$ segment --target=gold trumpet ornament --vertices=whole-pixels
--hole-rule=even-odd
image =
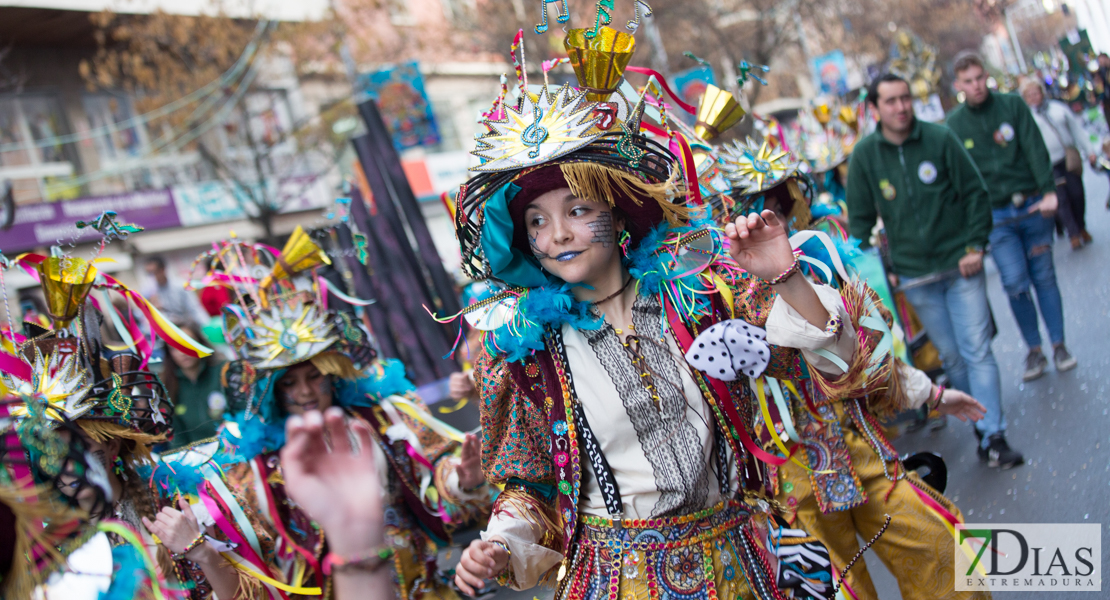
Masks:
[[[731,93],[714,85],[710,84],[702,95],[697,112],[697,119],[694,129],[696,134],[705,141],[711,141],[728,129],[735,125],[745,116],[746,112]]]
[[[592,31],[588,29],[571,29],[564,40],[564,45],[580,86],[585,91],[586,99],[597,104],[593,114],[600,117],[596,124],[599,129],[606,130],[611,128],[617,116],[617,103],[607,101],[619,86],[625,71],[635,51],[635,39],[632,35],[607,27],[601,27],[595,36],[591,36]]]
[[[299,273],[323,264],[332,264],[326,253],[307,235],[302,226],[298,225],[284,246],[281,253],[277,258],[272,270],[262,281],[259,287],[261,304],[265,307],[269,305],[264,291],[277,280],[291,277]]]
[[[56,331],[64,329],[76,318],[95,281],[98,271],[90,262],[83,259],[63,256],[53,256],[47,258],[37,266],[47,306],[47,312],[53,320]]]

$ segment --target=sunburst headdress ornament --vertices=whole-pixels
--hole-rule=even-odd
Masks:
[[[809,223],[809,209],[813,187],[806,175],[799,171],[800,161],[790,152],[779,146],[774,146],[768,141],[757,142],[749,138],[744,142],[738,141],[722,145],[719,150],[722,169],[732,184],[732,197],[738,201],[727,218],[730,220],[740,215],[763,210],[768,196],[778,200],[779,206],[795,229],[805,229]]]
[[[734,192],[744,195],[752,195],[761,193],[785,181],[796,172],[800,164],[790,152],[780,147],[774,147],[766,140],[759,144],[750,138],[745,142],[737,141],[720,146],[720,157],[727,176],[733,185]]]
[[[30,350],[33,355],[29,380],[24,380],[8,372],[0,373],[0,380],[10,392],[20,397],[32,399],[43,404],[45,417],[54,421],[78,419],[94,408],[96,403],[86,400],[90,390],[87,373],[80,367],[78,354],[66,351],[62,346],[56,345],[45,354],[39,345],[31,345]],[[28,417],[32,407],[25,403],[14,403],[10,411],[11,417],[20,418]]]
[[[245,389],[256,379],[255,372],[282,369],[318,356],[328,350],[335,350],[349,358],[353,369],[360,369],[376,357],[370,335],[353,314],[328,309],[327,297],[329,292],[349,303],[362,306],[369,302],[347,296],[318,274],[317,268],[330,262],[326,253],[307,231],[298,226],[280,251],[232,240],[198,257],[194,265],[194,281],[198,284],[220,285],[232,289],[236,300],[224,308],[224,337],[240,357],[236,368],[243,370]],[[196,275],[201,265],[205,272],[203,276]]]
[[[500,287],[541,287],[548,282],[529,249],[523,228],[512,225],[522,219],[525,202],[549,190],[565,187],[578,197],[607,203],[622,211],[634,242],[663,221],[678,225],[688,218],[682,179],[673,153],[641,133],[642,104],[631,103],[617,90],[635,46],[633,37],[603,26],[596,37],[587,38],[582,30],[571,30],[564,41],[579,83],[578,89],[565,85],[553,94],[546,85],[528,87],[520,68],[520,95],[515,105],[505,101],[503,114],[490,114],[480,119],[489,132],[478,139],[474,153],[483,163],[471,169],[475,175],[462,186],[456,198],[455,224],[461,252],[463,273],[475,280],[490,280]]]

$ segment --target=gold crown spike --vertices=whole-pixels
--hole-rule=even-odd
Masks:
[[[37,266],[47,306],[47,311],[52,318],[56,329],[63,329],[75,318],[89,293],[97,275],[97,269],[89,262],[83,259],[68,257],[49,257]]]
[[[523,96],[518,107],[505,106],[504,117],[499,120],[486,119],[481,121],[490,131],[477,140],[477,147],[472,153],[482,159],[482,164],[471,169],[476,172],[493,172],[517,169],[544,163],[575,150],[589,143],[601,134],[589,133],[598,117],[590,114],[595,105],[583,101],[582,92],[574,93],[569,86],[565,85],[552,95],[545,86],[534,99],[531,94]]]
[[[855,132],[858,132],[858,122],[857,115],[853,107],[845,105],[840,107],[838,116],[841,121]]]
[[[603,26],[595,37],[589,38],[585,34],[592,29],[571,29],[564,40],[564,44],[580,86],[586,93],[586,98],[591,102],[605,102],[620,84],[625,70],[635,52],[635,40],[632,35]]]
[[[330,260],[326,254],[308,235],[299,224],[286,243],[276,261],[271,272],[260,284],[260,288],[264,290],[276,280],[291,277],[296,274],[318,266],[322,264],[331,264]]]
[[[813,114],[817,121],[823,126],[828,124],[831,119],[831,114],[830,107],[826,104],[821,104],[813,107]]]
[[[706,89],[700,101],[697,113],[697,121],[695,125],[695,132],[701,139],[709,141],[717,137],[722,133],[736,124],[745,116],[746,112],[732,94],[714,85],[710,84]]]

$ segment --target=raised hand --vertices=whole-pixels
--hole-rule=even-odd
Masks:
[[[374,441],[367,424],[357,419],[348,423],[341,409],[333,406],[323,417],[318,411],[310,411],[302,417],[292,416],[286,422],[287,443],[281,452],[282,468],[288,494],[304,511],[324,529],[333,552],[341,555],[359,553],[383,544],[384,514],[381,483],[373,458]],[[358,449],[351,445],[349,431],[358,439]]]
[[[145,527],[160,540],[162,544],[173,554],[179,554],[192,543],[201,534],[201,530],[187,500],[180,498],[178,505],[181,510],[176,510],[170,507],[164,507],[156,516],[155,521],[150,521],[147,517],[143,517],[142,521]],[[202,549],[198,546],[190,551],[186,556],[193,559]]]
[[[477,591],[483,589],[485,585],[485,580],[492,579],[504,570],[509,560],[509,556],[505,549],[498,545],[484,540],[475,540],[465,550],[456,569],[455,583],[465,593],[471,596],[477,595]]]
[[[458,476],[459,486],[464,490],[471,490],[480,486],[486,481],[481,469],[481,445],[476,436],[468,434],[463,444],[459,463],[456,469]]]
[[[732,223],[726,224],[725,231],[730,243],[729,253],[739,266],[753,275],[765,280],[772,280],[790,267],[795,259],[784,226],[772,210],[765,210],[758,214],[751,214],[739,217]]]

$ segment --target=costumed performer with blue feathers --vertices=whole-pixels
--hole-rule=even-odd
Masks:
[[[331,572],[348,569],[371,570],[394,567],[397,593],[401,599],[458,597],[435,568],[437,548],[450,543],[452,531],[488,516],[493,493],[480,473],[478,438],[464,435],[430,416],[399,361],[379,359],[371,336],[353,314],[328,307],[329,296],[347,298],[314,271],[329,258],[301,228],[297,228],[279,255],[254,245],[239,244],[233,252],[220,251],[215,279],[233,288],[238,301],[225,310],[225,336],[241,358],[231,363],[225,373],[226,394],[249,408],[226,424],[222,440],[234,456],[225,470],[228,485],[249,512],[262,517],[263,554],[275,564],[281,580],[294,587],[315,585],[329,595]],[[386,545],[370,547],[371,540],[340,547],[329,543],[307,515],[291,502],[283,482],[279,452],[285,444],[283,430],[287,417],[341,406],[351,417],[366,420],[373,434],[375,459],[383,479],[387,534]]]
[[[870,362],[874,346],[856,338],[857,320],[839,291],[801,277],[781,221],[771,210],[738,219],[723,231],[692,219],[685,202],[694,173],[684,173],[674,153],[640,133],[643,104],[594,103],[608,94],[582,77],[614,64],[609,51],[632,51],[631,36],[603,27],[592,42],[572,29],[565,42],[584,91],[521,85],[519,101],[482,121],[489,130],[474,153],[484,160],[458,194],[455,222],[465,270],[473,279],[493,282],[497,293],[463,310],[469,323],[487,331],[487,355],[476,365],[483,433],[483,469],[491,482],[505,485],[486,530],[465,552],[456,573],[459,588],[473,595],[492,578],[520,590],[545,582],[555,586],[558,600],[643,597],[822,598],[832,592],[831,569],[825,549],[805,532],[777,526],[770,518],[767,461],[777,458],[754,442],[755,390],[746,377],[799,378],[804,360],[812,377],[824,377],[850,394],[866,381],[853,374],[841,383],[837,362],[855,374]],[[607,78],[605,89],[619,85],[619,76]]]
[[[51,319],[52,329],[28,323],[25,338],[18,340],[16,356],[0,356],[6,363],[1,370],[5,387],[27,399],[24,406],[13,408],[11,414],[21,419],[35,410],[31,403],[43,402],[47,419],[72,421],[84,447],[103,470],[104,487],[111,502],[98,507],[96,490],[67,483],[65,473],[59,489],[88,514],[101,531],[71,556],[60,580],[49,580],[41,586],[41,596],[52,600],[77,598],[76,592],[109,592],[116,575],[134,580],[134,573],[113,574],[114,547],[130,546],[143,557],[150,585],[138,586],[153,599],[182,596],[191,600],[233,599],[238,585],[235,570],[200,536],[176,546],[163,536],[157,524],[187,505],[179,498],[165,496],[138,474],[153,463],[151,448],[171,436],[173,405],[156,375],[146,369],[151,345],[130,317],[125,319],[110,302],[109,290],[122,295],[139,310],[144,312],[154,334],[186,353],[203,356],[211,351],[176,329],[150,303],[111,276],[96,269],[95,261],[69,257],[56,250],[49,256],[24,254],[13,261],[38,277]],[[127,344],[122,348],[111,348],[99,337],[103,323],[110,319]],[[91,573],[84,562],[90,558],[107,560],[106,572]],[[136,596],[134,586],[120,583],[113,598]]]

